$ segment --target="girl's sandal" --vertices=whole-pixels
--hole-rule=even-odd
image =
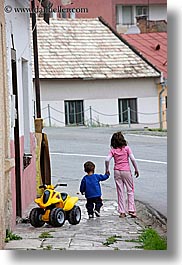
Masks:
[[[124,213],[120,213],[119,217],[121,218],[125,218],[126,216],[126,214]]]
[[[136,213],[133,212],[129,212],[129,214],[131,217],[132,218],[136,218],[136,216],[137,218]]]

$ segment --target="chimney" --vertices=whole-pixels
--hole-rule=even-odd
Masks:
[[[52,12],[52,18],[56,20],[57,18],[57,12]]]

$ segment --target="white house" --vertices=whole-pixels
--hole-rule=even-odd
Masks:
[[[11,171],[11,187],[9,195],[12,201],[12,225],[14,225],[17,216],[22,216],[23,212],[36,196],[36,178],[35,153],[34,118],[33,120],[34,112],[33,87],[32,78],[31,46],[30,14],[25,12],[16,12],[16,8],[29,7],[30,5],[30,1],[6,0],[4,4],[6,29],[7,76],[10,111],[10,155],[15,161],[15,165]]]
[[[167,1],[165,0],[126,0],[128,1],[122,0],[114,0],[116,12],[116,27],[118,31],[118,32],[122,33],[126,32],[129,28],[137,25],[137,17],[141,17],[144,16],[146,17],[148,21],[163,21],[161,20],[167,21]]]
[[[38,21],[39,66],[40,71],[41,87],[42,114],[46,125],[58,126],[73,125],[101,125],[130,124],[141,127],[159,127],[159,113],[157,86],[159,81],[160,73],[152,64],[147,61],[115,31],[100,18],[94,19],[51,19],[50,25],[46,25],[42,20]]]

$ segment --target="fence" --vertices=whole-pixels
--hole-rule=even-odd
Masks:
[[[49,103],[46,107],[42,108],[43,117],[45,125],[50,127],[53,126],[57,126],[78,125],[82,125],[92,127],[113,126],[117,126],[123,124],[130,128],[135,125],[139,125],[143,127],[153,127],[163,129],[167,129],[167,110],[163,110],[160,112],[150,113],[138,112],[134,110],[129,107],[124,111],[120,113],[110,114],[103,113],[95,109],[91,106],[83,111],[79,112],[75,112],[70,114],[69,115],[74,115],[74,117],[79,116],[84,118],[78,122],[68,123],[65,122],[65,116],[69,114],[67,114],[53,107]],[[119,122],[119,117],[125,116],[124,122]],[[111,122],[112,116],[116,122],[118,120],[116,123]],[[142,122],[142,120],[146,120],[146,116],[148,118],[148,122]],[[110,122],[106,123],[107,118],[109,118]],[[138,117],[134,120],[132,117]],[[101,122],[100,120],[104,120],[105,122]],[[157,122],[152,122],[153,119]]]

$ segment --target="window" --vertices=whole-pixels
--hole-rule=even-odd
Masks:
[[[65,10],[63,9],[61,13],[61,17],[63,18],[67,18],[67,14]]]
[[[131,6],[127,6],[117,5],[116,8],[116,12],[117,24],[127,25],[131,25],[135,23],[134,22],[133,7]]]
[[[142,16],[143,15],[148,16],[148,7],[146,6],[136,6],[136,15],[138,16]]]
[[[70,13],[70,17],[71,19],[75,19],[76,17],[76,13],[72,11]]]
[[[118,100],[119,110],[119,123],[128,123],[130,117],[130,123],[138,123],[137,112],[137,99],[135,98],[131,98],[127,99],[120,99]]]
[[[116,20],[117,24],[122,24],[122,6],[120,5],[116,5]]]
[[[132,25],[133,23],[133,17],[132,6],[124,6],[122,7],[122,11],[123,23],[121,24],[126,25]]]
[[[78,100],[74,101],[73,100],[69,101],[65,101],[65,119],[66,125],[84,125],[84,117],[83,104],[83,100]]]

